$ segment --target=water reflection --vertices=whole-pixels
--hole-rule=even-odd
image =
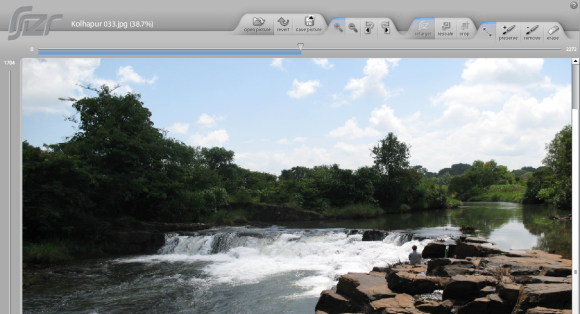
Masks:
[[[278,224],[293,228],[341,228],[362,229],[409,230],[420,235],[436,236],[441,235],[460,235],[459,227],[466,222],[475,225],[476,230],[472,235],[490,239],[499,248],[504,250],[517,249],[536,249],[546,251],[554,250],[566,258],[571,258],[572,238],[572,224],[568,221],[549,220],[550,216],[570,214],[570,211],[560,211],[551,206],[508,203],[493,203],[480,202],[476,203],[466,203],[460,208],[449,210],[437,210],[392,214],[375,219],[298,222],[282,222]]]

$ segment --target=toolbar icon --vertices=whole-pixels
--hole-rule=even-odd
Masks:
[[[442,30],[445,30],[450,28],[451,26],[451,22],[449,21],[444,21],[442,24]]]
[[[335,23],[334,26],[334,28],[338,30],[342,33],[343,31],[343,29],[341,28],[339,23]]]
[[[517,25],[513,25],[508,27],[504,25],[503,29],[504,29],[503,35],[505,35],[513,30],[516,26]]]
[[[461,26],[461,29],[464,30],[468,29],[469,27],[469,22],[463,22]]]
[[[554,26],[548,30],[549,35],[553,35],[555,33],[559,30],[559,27],[556,25]]]
[[[371,21],[366,21],[365,24],[364,33],[367,34],[371,34],[371,31],[374,27],[374,23]]]
[[[265,19],[264,19],[260,17],[254,17],[253,20],[253,25],[256,26],[261,26],[265,23]]]
[[[389,24],[390,25],[389,21],[383,21],[381,24],[381,26],[384,30],[384,34],[390,34],[390,28]]]
[[[424,21],[421,21],[419,24],[418,31],[425,30],[427,30],[429,25],[429,23]]]
[[[353,30],[356,34],[358,31],[355,24],[353,23],[351,23],[348,25],[349,29]]]
[[[307,15],[305,18],[305,25],[308,26],[314,26],[315,22],[315,16],[313,15]]]
[[[493,35],[488,29],[487,27],[483,27],[482,30],[484,32],[488,34],[488,37],[492,37]]]
[[[530,28],[529,26],[527,27],[528,31],[527,30],[526,35],[529,35],[535,31],[539,28],[539,25],[536,25]]]
[[[289,24],[289,20],[290,19],[286,20],[282,17],[279,17],[281,18],[277,21],[283,26],[287,26]]]

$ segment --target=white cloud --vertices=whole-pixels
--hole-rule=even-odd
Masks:
[[[319,80],[311,80],[303,82],[300,82],[296,79],[295,79],[292,86],[292,90],[288,91],[288,95],[293,98],[302,98],[307,96],[315,92],[317,88],[321,87]]]
[[[117,73],[118,78],[120,83],[124,83],[127,82],[143,84],[143,83],[150,84],[154,83],[157,79],[157,76],[153,76],[152,78],[148,79],[144,78],[133,70],[132,66],[123,66],[125,67],[120,67]]]
[[[271,63],[270,66],[277,68],[281,70],[284,70],[283,63],[284,58],[273,58]]]
[[[23,59],[22,70],[22,81],[23,113],[26,115],[36,113],[55,113],[64,114],[68,113],[67,109],[71,108],[71,103],[58,100],[59,97],[72,97],[78,99],[85,96],[85,90],[76,84],[86,84],[93,81],[94,71],[100,66],[100,59],[66,59],[56,58],[54,59]]]
[[[103,84],[112,87],[118,84],[123,85],[114,92],[118,94],[125,94],[134,90],[127,83],[153,83],[157,78],[144,79],[129,66],[119,68],[116,79],[106,79],[95,76],[95,71],[100,65],[100,59],[79,58],[81,59],[56,58],[52,59],[23,59],[22,74],[23,113],[27,115],[36,113],[57,114],[71,114],[71,103],[58,100],[59,97],[80,99],[87,96],[87,91],[78,85],[91,85],[98,88]]]
[[[356,138],[368,136],[380,136],[381,133],[371,128],[362,129],[358,125],[357,119],[354,117],[345,122],[345,125],[329,132],[327,136],[334,137],[338,137],[351,139]]]
[[[279,144],[283,144],[288,145],[292,143],[293,142],[306,142],[307,138],[305,137],[296,137],[291,141],[285,138],[275,141],[275,143]]]
[[[229,136],[224,128],[219,130],[213,131],[204,136],[198,133],[191,135],[188,142],[192,145],[197,146],[211,147],[216,146],[221,146],[229,141]]]
[[[500,104],[504,102],[515,93],[521,93],[530,88],[535,87],[547,89],[552,89],[555,87],[550,83],[550,79],[542,76],[540,72],[544,63],[544,59],[473,59],[466,62],[462,75],[463,81],[459,84],[451,87],[445,91],[429,98],[434,105],[441,104],[447,106],[469,105],[474,106],[488,106]]]
[[[393,95],[393,91],[387,90],[382,80],[386,76],[389,74],[390,69],[398,65],[399,59],[368,59],[365,67],[364,67],[363,72],[366,76],[359,79],[351,78],[345,87],[345,90],[351,90],[351,98],[356,99],[364,96],[371,97],[377,97],[388,98]]]
[[[334,64],[330,63],[328,59],[326,58],[313,58],[312,60],[318,65],[325,69],[330,69],[334,67]]]
[[[376,108],[371,112],[371,116],[369,120],[370,124],[370,128],[385,133],[389,132],[400,133],[406,132],[406,129],[402,120],[402,119],[395,117],[394,110],[385,104],[383,104],[380,108]]]
[[[224,119],[222,116],[218,116],[214,115],[210,116],[204,113],[198,118],[197,123],[202,125],[204,127],[211,127],[215,126],[217,121],[220,121]]]
[[[186,123],[181,123],[175,122],[173,125],[168,128],[168,131],[172,133],[181,134],[186,134],[188,130],[190,125]]]
[[[417,123],[417,121],[420,116],[420,112],[416,112],[411,116],[405,119],[395,117],[395,111],[384,103],[380,108],[375,108],[371,113],[369,120],[369,125],[364,129],[359,126],[356,118],[353,117],[345,122],[344,126],[335,129],[329,132],[327,135],[333,137],[337,137],[351,139],[362,137],[379,137],[388,133],[389,132],[393,132],[403,139],[408,138],[410,131],[409,127]]]
[[[339,94],[335,94],[331,95],[333,99],[333,101],[330,106],[333,107],[338,107],[343,105],[348,104],[348,102],[345,97],[342,93],[337,93]]]

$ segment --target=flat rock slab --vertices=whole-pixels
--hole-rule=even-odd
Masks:
[[[451,282],[446,285],[443,294],[443,299],[454,299],[467,300],[476,298],[478,296],[481,289],[487,286],[493,286],[497,285],[498,281],[494,277],[488,276],[459,275],[451,277]]]
[[[455,258],[460,259],[464,259],[467,257],[485,257],[505,253],[498,249],[473,243],[466,243],[462,242],[458,243],[455,249]]]
[[[425,313],[416,309],[413,301],[413,297],[407,294],[399,294],[394,297],[395,298],[381,299],[370,303],[371,310],[374,311],[371,313],[392,314],[423,314]]]
[[[508,303],[503,300],[496,294],[491,294],[487,296],[482,298],[478,298],[464,306],[460,308],[457,312],[457,314],[510,314],[512,311],[512,307]]]
[[[566,277],[541,276],[522,276],[524,277],[520,277],[516,278],[516,282],[522,284],[529,284],[542,283],[546,284],[565,283],[571,283],[571,279]]]
[[[553,258],[553,256],[545,256],[539,255],[535,258],[523,257],[516,257],[500,256],[482,258],[479,268],[491,272],[497,271],[500,268],[509,268],[509,274],[515,276],[539,276],[537,275],[559,276],[564,277],[571,274],[571,260],[559,259]]]
[[[351,305],[349,301],[345,296],[338,294],[336,290],[326,290],[322,291],[319,299],[314,309],[322,311],[329,313],[347,313],[351,311]]]
[[[425,313],[436,314],[450,314],[453,308],[453,303],[448,300],[443,301],[425,300],[415,301],[415,308],[420,311]]]
[[[572,314],[572,311],[570,310],[553,309],[541,307],[535,307],[537,308],[529,309],[526,312],[526,314]]]
[[[474,262],[464,259],[450,259],[445,258],[441,259],[435,259],[428,262],[427,274],[435,276],[444,277],[450,277],[458,275],[470,275],[475,272],[476,266]]]
[[[463,242],[477,243],[482,244],[486,243],[490,243],[495,245],[495,243],[489,242],[487,239],[483,238],[471,237],[467,237]]]
[[[387,282],[383,277],[373,275],[365,273],[349,273],[340,277],[337,286],[337,293],[351,298],[351,301],[354,301],[359,304],[368,303],[372,301],[384,298],[393,298],[396,294],[391,291],[388,287]]]
[[[434,290],[441,289],[440,278],[436,277],[427,276],[423,273],[420,274],[408,272],[392,272],[387,276],[388,288],[399,293],[418,294],[432,293]]]
[[[515,302],[518,300],[520,292],[522,285],[520,284],[504,284],[502,285],[498,285],[497,289],[500,297],[511,302]]]
[[[540,306],[543,307],[558,309],[570,309],[572,301],[572,284],[529,284],[520,289],[520,294],[518,299],[519,307],[519,313],[524,310]]]

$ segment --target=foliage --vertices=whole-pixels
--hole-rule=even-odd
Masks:
[[[509,184],[507,185],[493,185],[486,188],[482,189],[480,193],[476,195],[469,198],[468,201],[497,202],[512,202],[521,203],[524,197],[525,190],[525,186],[517,184]]]
[[[524,203],[549,203],[561,208],[571,209],[572,201],[572,129],[570,125],[566,125],[561,131],[557,133],[552,141],[546,145],[546,149],[547,153],[546,158],[542,161],[545,166],[544,168],[533,173],[526,181],[527,189],[523,199]]]
[[[368,204],[361,203],[357,204],[353,204],[345,206],[339,208],[335,207],[327,209],[323,213],[327,216],[333,218],[339,218],[343,219],[348,218],[369,218],[378,216],[384,213],[383,209],[373,204]]]

